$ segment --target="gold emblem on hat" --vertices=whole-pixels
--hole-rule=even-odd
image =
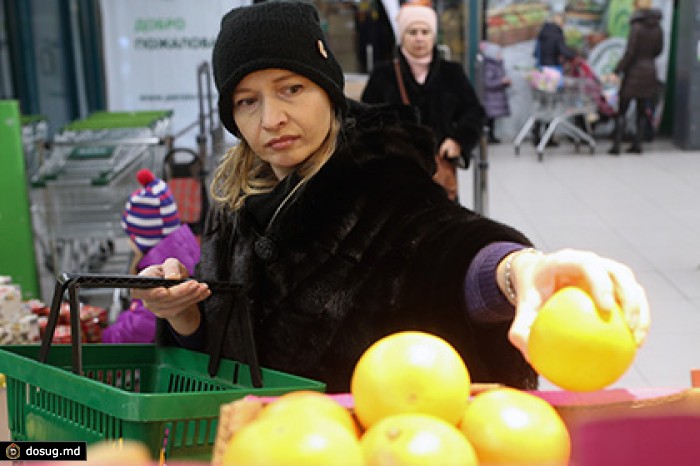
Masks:
[[[317,42],[318,49],[320,54],[326,59],[328,58],[328,53],[326,49],[322,40],[320,38]]]

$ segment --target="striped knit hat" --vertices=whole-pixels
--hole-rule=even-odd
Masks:
[[[143,187],[133,192],[126,204],[121,223],[126,233],[144,254],[161,240],[177,229],[180,225],[180,221],[176,203],[168,186],[163,180],[159,179],[148,169],[142,169],[137,174],[137,179]]]

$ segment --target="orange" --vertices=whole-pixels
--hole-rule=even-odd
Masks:
[[[612,312],[601,312],[587,293],[577,287],[565,287],[555,293],[541,308],[532,326],[529,338],[528,349],[531,364],[537,372],[557,386],[570,391],[592,391],[602,389],[619,379],[631,365],[635,357],[637,347],[632,333],[625,320],[621,310],[617,306]]]
[[[262,418],[272,416],[317,417],[324,417],[337,422],[347,428],[352,435],[358,436],[358,428],[352,414],[345,408],[331,397],[326,394],[318,392],[303,390],[286,393],[264,407],[262,411],[258,414],[258,418]]]
[[[437,336],[417,331],[407,331],[391,334],[377,341],[364,352],[355,366],[351,381],[351,392],[353,396],[355,414],[362,426],[368,428],[387,416],[402,413],[421,413],[433,415],[453,424],[457,423],[468,401],[470,392],[470,377],[464,361],[451,345]]]
[[[367,466],[398,465],[409,466],[428,465],[476,466],[478,462],[474,449],[464,435],[453,425],[433,416],[422,414],[405,413],[387,417],[372,426],[362,437],[360,442]]]
[[[363,465],[364,461],[359,440],[341,424],[325,417],[301,416],[273,416],[257,418],[237,432],[230,440],[226,447],[222,461],[223,465],[250,466],[282,466],[293,465],[324,466],[341,463],[349,465]]]
[[[569,433],[562,419],[553,407],[543,399],[524,391],[505,387],[485,391],[475,396],[466,409],[460,427],[476,451],[480,463],[485,465],[542,466],[567,465],[569,461],[571,445]]]

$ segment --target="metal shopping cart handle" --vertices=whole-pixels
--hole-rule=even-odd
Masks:
[[[169,279],[122,274],[112,274],[82,273],[78,274],[62,273],[57,278],[47,323],[38,358],[39,362],[45,363],[52,343],[64,295],[67,290],[69,295],[73,373],[82,374],[82,348],[80,338],[78,288],[131,288],[144,289],[160,287],[171,287],[184,282],[190,279]],[[252,381],[255,387],[262,387],[262,380],[261,369],[257,360],[257,356],[253,350],[249,363]],[[212,292],[231,293],[238,289],[239,285],[228,282],[205,282]],[[251,333],[249,344],[254,350],[254,340]]]

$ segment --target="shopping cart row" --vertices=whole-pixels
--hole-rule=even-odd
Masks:
[[[114,243],[123,236],[120,220],[124,204],[133,190],[137,188],[136,172],[143,167],[159,171],[167,149],[165,142],[170,132],[171,111],[147,111],[143,112],[96,112],[86,118],[68,124],[57,133],[49,144],[44,145],[43,160],[30,176],[35,242],[40,245],[47,268],[58,273],[65,270],[80,271],[95,270],[115,251]]]

